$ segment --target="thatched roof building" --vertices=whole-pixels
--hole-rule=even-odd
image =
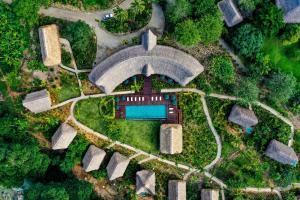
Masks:
[[[298,158],[297,155],[293,149],[293,148],[290,147],[278,141],[273,139],[269,144],[265,153],[267,156],[283,164],[288,164],[294,166],[296,166],[298,162]]]
[[[25,99],[22,102],[23,106],[28,109],[32,112],[37,113],[43,112],[51,109],[51,100],[50,95],[46,89],[39,91],[30,93],[26,95]]]
[[[94,170],[98,170],[102,162],[103,161],[106,154],[106,153],[104,150],[100,149],[93,145],[90,145],[90,146],[85,155],[82,162],[83,162],[83,167],[85,171],[85,172],[89,172]]]
[[[63,123],[57,130],[53,136],[52,137],[52,148],[53,150],[64,149],[68,148],[68,147],[75,137],[77,133],[77,130],[72,127],[66,123]]]
[[[117,152],[115,152],[111,158],[108,164],[106,169],[107,169],[108,176],[110,181],[123,176],[130,161],[130,159],[123,155]]]
[[[243,21],[243,18],[239,11],[235,5],[233,1],[234,0],[223,0],[218,3],[219,10],[220,9],[224,16],[225,21],[228,27],[232,27],[238,24]]]
[[[219,200],[219,190],[213,189],[202,189],[201,192],[201,200]]]
[[[160,149],[161,153],[170,154],[174,154],[183,152],[182,151],[183,142],[182,135],[182,126],[179,124],[162,124],[160,128]]]
[[[61,49],[59,39],[59,33],[57,25],[53,24],[52,25],[48,25],[40,27],[39,30],[39,35],[41,50],[43,62],[45,66],[52,66],[57,65],[61,63]]]
[[[228,120],[234,123],[239,125],[244,128],[246,128],[254,126],[258,123],[258,120],[254,112],[251,110],[244,108],[241,107],[237,105],[234,105],[229,116]]]
[[[168,200],[186,200],[186,183],[185,181],[175,180],[170,180],[168,184]]]
[[[300,1],[298,0],[276,0],[276,5],[284,11],[284,19],[285,23],[300,23]]]
[[[155,195],[155,174],[153,171],[145,170],[141,170],[136,173],[136,193],[140,195]]]
[[[159,74],[167,76],[171,78],[183,86],[187,84],[203,71],[204,67],[194,58],[188,54],[174,48],[166,46],[156,45],[156,36],[149,30],[144,34],[142,45],[138,45],[126,48],[112,55],[95,67],[89,75],[89,80],[106,93],[110,93],[121,83],[134,75],[143,74],[147,76],[154,74]]]

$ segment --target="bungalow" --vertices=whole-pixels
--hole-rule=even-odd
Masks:
[[[61,63],[61,50],[59,38],[59,33],[57,25],[53,24],[52,25],[48,25],[40,27],[39,30],[39,35],[41,50],[42,55],[43,63],[46,66],[52,66],[57,65]]]
[[[162,124],[160,128],[160,149],[161,153],[168,154],[172,154],[181,153],[182,151],[183,142],[182,141],[182,126],[179,124]]]
[[[85,171],[85,172],[89,172],[94,170],[98,170],[102,162],[103,161],[106,154],[106,153],[104,150],[100,149],[93,145],[90,145],[90,146],[84,157],[82,163],[83,161],[83,167]]]
[[[168,200],[186,200],[186,183],[185,181],[175,180],[170,180],[168,184]]]
[[[202,189],[201,192],[201,200],[219,200],[219,190],[213,189]]]
[[[111,181],[117,178],[122,177],[125,172],[128,165],[130,161],[130,159],[123,155],[117,152],[115,152],[111,158],[108,164],[106,170],[107,168],[107,173],[110,181]]]
[[[77,130],[72,127],[65,122],[66,123],[61,124],[61,126],[60,126],[52,137],[52,148],[53,150],[64,149],[68,148],[68,147],[75,137],[77,133]]]
[[[285,23],[300,23],[300,1],[298,0],[276,0],[277,7],[281,8],[283,10],[284,14],[284,19]]]
[[[136,173],[136,193],[139,195],[147,195],[147,194],[151,195],[155,195],[155,174],[153,171],[145,170],[141,170]]]
[[[296,166],[298,161],[298,159],[297,155],[293,149],[293,148],[290,147],[278,141],[273,139],[269,144],[266,151],[265,152],[266,156],[270,157],[270,158],[279,162],[283,164],[287,164],[289,165]]]
[[[235,5],[233,1],[234,0],[223,0],[218,3],[218,6],[220,10],[223,14],[224,15],[224,19],[228,27],[232,27],[238,24],[243,21],[243,18],[239,11]]]
[[[258,122],[258,120],[254,112],[251,110],[244,108],[241,107],[237,105],[234,105],[232,109],[228,119],[229,121],[241,126],[242,127],[247,130],[247,128],[249,128],[255,126]]]
[[[43,112],[51,109],[51,102],[50,95],[46,89],[39,91],[30,93],[26,95],[24,100],[22,102],[23,106],[28,109],[32,112],[37,113]]]

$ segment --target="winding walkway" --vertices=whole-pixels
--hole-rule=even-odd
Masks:
[[[165,24],[165,20],[163,12],[161,7],[157,3],[152,3],[152,15],[148,25],[145,27],[135,32],[123,35],[119,35],[113,34],[107,31],[102,27],[100,26],[100,22],[103,18],[105,14],[112,13],[114,9],[107,9],[109,10],[91,12],[74,10],[69,10],[61,8],[52,7],[46,8],[41,8],[39,12],[40,15],[58,18],[69,21],[76,21],[81,20],[88,24],[95,32],[97,39],[97,51],[95,63],[98,63],[103,57],[104,52],[106,48],[116,48],[120,46],[124,40],[131,40],[132,38],[140,36],[140,34],[149,28],[156,30],[159,33],[163,33],[164,28]],[[133,0],[125,0],[119,7],[126,9],[130,4]]]

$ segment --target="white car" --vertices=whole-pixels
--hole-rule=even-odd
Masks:
[[[110,14],[106,14],[104,15],[102,20],[104,21],[109,19],[113,17],[115,15],[112,13],[108,13]]]

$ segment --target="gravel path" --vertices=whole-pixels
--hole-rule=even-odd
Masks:
[[[112,13],[112,9],[101,11],[90,12],[73,10],[68,10],[61,8],[50,7],[48,8],[40,8],[39,14],[43,16],[48,16],[58,18],[69,21],[76,21],[81,20],[88,24],[95,32],[97,39],[97,51],[95,63],[98,63],[103,57],[106,48],[111,48],[111,49],[119,47],[125,40],[129,41],[135,37],[139,37],[146,29],[150,28],[154,30],[159,33],[163,33],[164,28],[165,24],[165,20],[163,12],[161,7],[157,3],[152,3],[152,15],[149,24],[145,27],[135,32],[123,35],[116,35],[108,32],[100,26],[99,22],[103,18],[105,14]],[[133,0],[127,0],[121,4],[124,8],[128,7]]]

